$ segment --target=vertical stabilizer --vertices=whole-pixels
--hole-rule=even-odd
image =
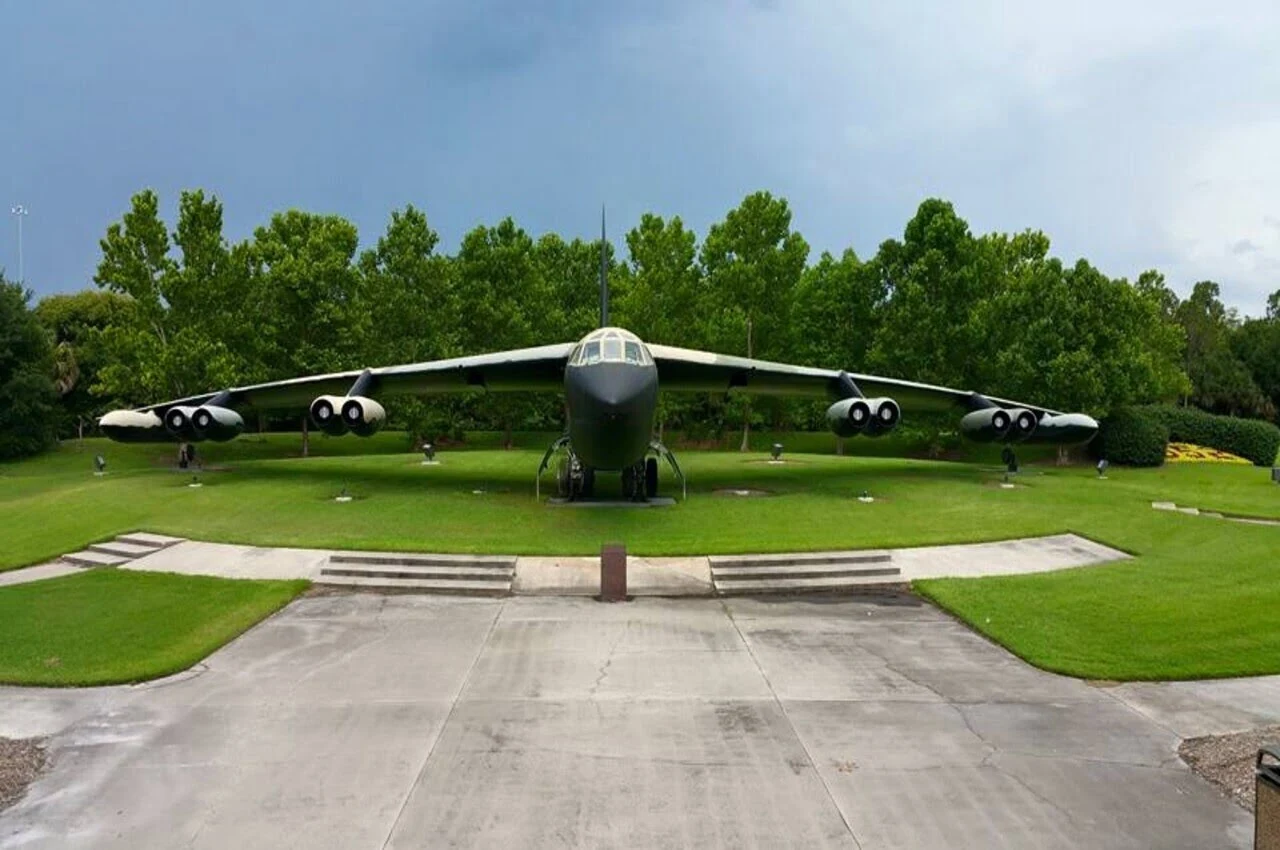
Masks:
[[[609,294],[607,278],[606,226],[605,221],[605,209],[602,204],[601,222],[600,267],[599,283],[600,287],[600,327],[607,327],[609,323]]]

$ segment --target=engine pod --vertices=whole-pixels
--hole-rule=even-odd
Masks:
[[[366,397],[353,396],[347,398],[342,405],[341,412],[343,423],[351,432],[363,437],[373,436],[385,423],[386,415],[384,407],[378,402]]]
[[[1034,433],[1027,441],[1033,443],[1039,443],[1063,445],[1075,445],[1087,443],[1096,435],[1099,427],[1097,421],[1088,415],[1077,413],[1071,413],[1045,417],[1041,419]]]
[[[897,402],[890,398],[865,399],[870,411],[870,415],[868,423],[863,432],[866,436],[873,437],[881,436],[892,431],[901,420],[901,409]]]
[[[1036,433],[1039,422],[1039,416],[1031,410],[1023,409],[1012,409],[1008,411],[1013,422],[1005,438],[1010,442],[1021,442],[1026,440]]]
[[[99,419],[99,426],[105,435],[114,441],[130,443],[172,442],[173,438],[160,417],[152,411],[139,411],[123,409],[108,412]]]
[[[826,419],[831,430],[838,436],[846,438],[854,436],[863,431],[870,421],[872,411],[866,400],[861,398],[846,398],[833,403],[826,412]]]
[[[198,441],[204,438],[197,433],[193,419],[196,409],[188,406],[173,406],[166,411],[163,418],[165,428],[171,436],[183,441]]]
[[[228,408],[211,405],[205,405],[195,410],[192,419],[194,430],[198,438],[224,442],[233,439],[243,431],[244,423],[239,413]]]
[[[348,432],[348,428],[342,418],[342,407],[346,400],[343,396],[326,396],[318,396],[310,405],[309,412],[312,422],[325,433],[334,436],[340,436]]]
[[[997,407],[992,407],[971,412],[961,419],[960,430],[966,438],[979,442],[994,442],[1004,439],[1013,425],[1013,419],[1010,411]]]

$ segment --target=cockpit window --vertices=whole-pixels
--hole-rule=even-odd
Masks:
[[[593,332],[579,345],[570,362],[576,366],[590,365],[602,362],[623,362],[634,365],[650,365],[653,361],[641,341],[628,331],[615,328],[604,328]]]

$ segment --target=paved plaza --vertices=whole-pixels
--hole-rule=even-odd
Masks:
[[[915,597],[893,594],[855,599],[643,599],[611,606],[583,598],[524,596],[494,599],[340,593],[302,598],[184,675],[142,686],[75,690],[0,688],[0,736],[47,736],[51,767],[21,802],[0,815],[0,848],[834,847],[974,847],[1248,847],[1252,817],[1191,772],[1175,756],[1179,737],[1280,718],[1280,687],[1275,680],[1103,687],[1036,671]]]

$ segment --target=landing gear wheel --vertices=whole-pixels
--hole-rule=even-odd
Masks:
[[[646,459],[644,467],[644,492],[646,498],[653,498],[657,495],[658,487],[658,464],[656,458],[651,457]]]
[[[635,501],[643,501],[645,497],[645,483],[644,462],[638,462],[632,466],[624,468],[621,475],[623,497]]]
[[[557,490],[559,498],[572,499],[572,487],[573,483],[571,473],[571,464],[568,457],[562,457],[557,467]]]

